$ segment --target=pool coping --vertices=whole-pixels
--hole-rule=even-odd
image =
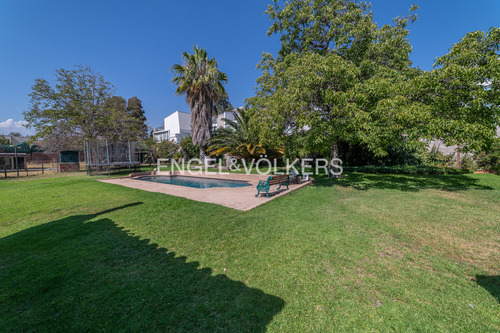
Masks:
[[[146,191],[159,193],[181,197],[197,201],[221,205],[227,207],[243,211],[247,211],[313,183],[314,179],[308,181],[300,184],[290,184],[289,190],[283,189],[277,192],[275,187],[270,192],[270,199],[261,194],[259,197],[254,197],[257,192],[255,188],[259,181],[267,179],[269,175],[249,174],[251,175],[234,173],[228,174],[220,174],[213,172],[201,172],[197,174],[182,173],[177,171],[173,173],[168,172],[149,172],[132,174],[128,177],[97,179],[102,182]],[[154,182],[137,179],[140,176],[169,175],[183,175],[193,177],[197,177],[247,181],[252,186],[242,187],[217,187],[202,189],[176,185],[158,183]]]

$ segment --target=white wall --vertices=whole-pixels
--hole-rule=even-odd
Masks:
[[[171,136],[172,135],[173,135],[180,132],[179,117],[178,118],[179,111],[176,111],[164,119],[164,130],[168,130]]]
[[[234,121],[235,119],[235,113],[239,112],[238,111],[238,109],[233,109],[232,111],[224,112],[221,114],[217,116],[216,124],[217,128],[226,128],[227,126],[226,122],[222,119],[225,118]]]
[[[179,111],[176,111],[164,119],[164,130],[169,131],[169,140],[179,143],[182,138],[191,134],[191,114]]]

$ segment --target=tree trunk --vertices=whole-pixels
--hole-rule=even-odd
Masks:
[[[331,163],[334,158],[338,158],[339,154],[338,153],[338,139],[334,139],[332,142],[330,157],[330,164],[328,177],[331,178],[338,178],[341,176],[339,175],[333,175],[332,172],[333,170],[333,172],[338,171],[333,168],[331,164]]]
[[[205,165],[206,151],[206,149],[204,147],[200,146],[200,160],[202,165]]]

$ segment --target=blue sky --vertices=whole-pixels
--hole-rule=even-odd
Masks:
[[[0,133],[6,133],[19,127],[23,118],[22,113],[28,106],[30,88],[36,78],[52,79],[55,68],[71,68],[74,64],[88,64],[114,85],[116,94],[128,98],[137,95],[143,102],[149,124],[154,127],[160,126],[163,118],[176,110],[189,111],[184,99],[174,95],[175,87],[171,82],[170,66],[181,61],[181,53],[196,44],[207,49],[209,54],[218,60],[220,69],[228,74],[229,82],[227,89],[233,106],[243,106],[245,98],[252,97],[259,72],[255,69],[263,51],[274,53],[279,49],[279,38],[265,36],[271,21],[264,14],[269,0],[238,1],[234,0],[190,1],[145,0],[141,1],[109,0],[56,1],[52,0],[1,0],[0,8]],[[390,23],[393,17],[405,14],[413,2],[420,6],[419,19],[410,27],[413,50],[411,57],[414,65],[426,70],[431,69],[435,58],[446,53],[449,47],[469,31],[483,30],[500,25],[500,1],[496,0],[438,0],[373,0],[371,6],[378,25]]]

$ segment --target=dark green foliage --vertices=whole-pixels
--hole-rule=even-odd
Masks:
[[[426,151],[421,155],[422,157],[423,163],[428,166],[452,166],[453,164],[453,156],[449,155],[446,155],[440,151],[439,150],[439,146],[435,144],[435,145],[432,146],[430,151]]]
[[[339,158],[343,161],[343,165],[348,166],[363,166],[370,165],[387,166],[410,165],[414,165],[416,166],[425,164],[422,158],[423,149],[413,148],[403,144],[400,146],[392,147],[388,147],[386,156],[376,156],[371,150],[364,146],[359,144],[352,144],[345,142],[341,142],[339,145],[339,152],[340,150]]]
[[[436,175],[459,174],[464,174],[471,173],[471,170],[465,169],[446,167],[420,166],[404,166],[370,166],[348,167],[350,166],[343,167],[344,172],[357,172],[379,174],[402,174],[425,175]]]
[[[485,170],[496,172],[500,172],[500,140],[498,137],[489,151],[478,154],[475,157],[478,167]]]
[[[55,86],[44,79],[36,79],[30,94],[30,104],[28,110],[24,112],[25,119],[35,131],[34,140],[43,139],[45,144],[56,150],[61,150],[71,148],[80,149],[82,140],[108,135],[110,126],[114,119],[110,115],[110,109],[105,107],[106,100],[112,96],[113,86],[101,75],[88,66],[78,65],[71,69],[59,69],[55,71]]]
[[[228,95],[221,97],[219,101],[216,106],[216,114],[214,114],[215,117],[217,113],[218,114],[220,114],[224,112],[232,111],[234,108],[230,101]]]
[[[1,135],[0,138],[0,145],[7,145],[9,144],[9,140],[7,138],[6,139],[4,135]]]
[[[72,69],[60,69],[55,71],[56,81],[55,86],[44,79],[36,79],[30,95],[30,106],[24,113],[25,119],[35,131],[34,140],[43,139],[44,145],[54,150],[75,149],[81,149],[83,140],[99,138],[114,141],[122,141],[135,140],[145,136],[144,114],[140,101],[135,97],[130,100],[131,104],[128,108],[125,98],[118,96],[113,96],[113,86],[101,75],[88,66],[77,65]]]
[[[461,158],[460,164],[460,168],[467,170],[476,170],[477,168],[477,166],[472,156],[468,155],[463,155]]]
[[[234,113],[235,120],[224,119],[228,127],[218,130],[218,134],[209,140],[210,147],[206,151],[212,156],[221,156],[230,155],[240,159],[244,159],[248,160],[266,154],[266,149],[259,144],[258,136],[256,132],[249,126],[250,118],[249,114],[243,109],[239,109],[238,113]]]
[[[198,158],[200,155],[200,149],[198,145],[194,145],[193,141],[191,136],[186,136],[181,140],[180,145],[183,158],[187,159]]]
[[[142,105],[142,101],[138,97],[134,96],[134,97],[128,99],[127,108],[127,112],[131,119],[131,127],[133,131],[138,137],[143,138],[147,137],[148,133],[148,128],[146,123],[147,119],[146,120],[145,112]]]
[[[209,58],[206,50],[195,45],[192,55],[187,52],[183,52],[182,58],[183,62],[172,66],[172,71],[175,76],[172,81],[177,87],[175,95],[186,95],[186,100],[191,112],[191,127],[193,144],[200,146],[200,159],[203,161],[205,157],[205,152],[211,135],[213,118],[217,113],[217,106],[221,98],[228,97],[224,87],[228,80],[227,75],[219,70],[217,61],[213,58]]]
[[[500,123],[500,28],[493,27],[486,32],[478,31],[468,33],[457,43],[450,48],[449,53],[437,59],[434,70],[419,77],[412,83],[413,91],[412,95],[421,100],[429,106],[426,125],[428,132],[427,138],[433,137],[442,140],[446,146],[460,145],[462,152],[478,152],[490,147],[494,139],[497,127]]]
[[[174,155],[179,151],[180,147],[179,145],[169,140],[167,140],[157,143],[153,146],[155,148],[156,154],[155,158],[170,159],[174,158]]]
[[[395,18],[392,25],[377,26],[364,2],[331,0],[282,1],[276,0],[267,12],[273,22],[268,34],[281,34],[281,49],[277,58],[265,53],[259,65],[263,75],[257,80],[257,95],[248,100],[248,107],[254,116],[254,126],[259,129],[261,143],[278,145],[284,143],[287,150],[291,147],[293,155],[306,156],[313,152],[327,156],[338,157],[338,143],[342,141],[362,145],[378,156],[388,155],[388,149],[402,144],[404,135],[411,143],[417,143],[419,138],[414,126],[421,109],[408,103],[405,83],[418,74],[419,70],[410,68],[409,56],[411,48],[408,38],[408,27],[416,18],[413,12],[418,8],[413,5],[408,16]]]

